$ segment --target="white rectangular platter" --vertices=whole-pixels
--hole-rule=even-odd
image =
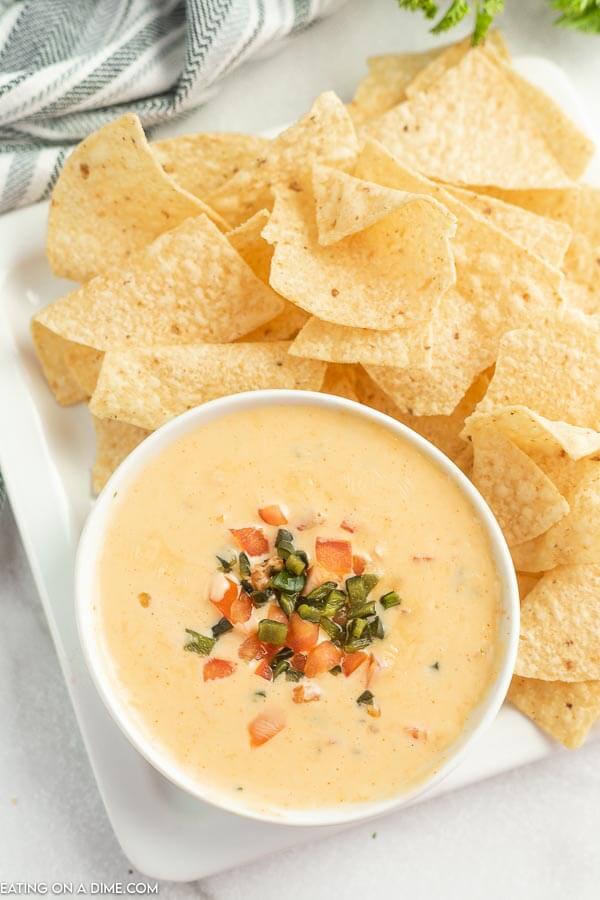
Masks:
[[[29,321],[34,311],[71,288],[51,275],[44,252],[47,205],[41,204],[0,217],[0,465],[45,611],[97,783],[118,840],[136,868],[150,877],[182,881],[194,880],[315,837],[315,833],[333,833],[336,829],[304,829],[260,823],[233,816],[190,798],[159,775],[132,748],[107,713],[88,676],[81,653],[74,618],[72,575],[78,536],[91,503],[89,476],[95,444],[88,415],[83,408],[60,408],[52,398],[37,365],[29,337]],[[506,706],[488,733],[479,742],[465,763],[435,790],[439,794],[560,751],[517,711]],[[568,113],[590,131],[571,87],[553,63],[531,58],[519,61],[520,71],[552,94]],[[600,185],[600,164],[597,157],[588,178]]]

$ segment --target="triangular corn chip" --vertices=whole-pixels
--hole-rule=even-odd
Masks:
[[[389,331],[379,331],[334,324],[312,317],[303,327],[290,348],[290,354],[303,357],[341,363],[355,363],[396,366],[406,366],[410,364],[425,364],[431,350],[431,324],[427,322],[418,323],[408,328]]]
[[[255,161],[253,165],[240,171],[207,198],[207,202],[215,209],[233,226],[240,224],[262,208],[270,209],[273,204],[273,186],[284,184],[296,188],[304,177],[308,177],[313,164],[317,161],[336,166],[346,166],[351,164],[357,152],[357,139],[353,124],[344,105],[333,92],[325,92],[316,99],[309,113],[273,140],[264,156]]]
[[[102,351],[76,343],[68,342],[68,346],[65,352],[65,361],[73,377],[87,397],[91,396],[95,388],[104,355]]]
[[[486,57],[484,50],[475,49],[431,84],[427,90],[417,92],[411,98],[365,126],[366,134],[379,141],[413,167],[436,179],[468,185],[488,185],[508,189],[568,186],[570,180],[553,156],[522,105],[518,94],[502,71]]]
[[[496,408],[511,405],[525,406],[548,418],[600,431],[600,327],[585,317],[578,319],[570,318],[548,324],[545,329],[520,329],[506,333],[500,343],[495,373],[485,397],[477,409],[478,413],[492,412]]]
[[[445,189],[457,199],[498,228],[509,234],[512,239],[533,253],[537,254],[550,265],[559,268],[563,262],[572,237],[572,230],[567,224],[548,217],[538,215],[522,208],[491,197],[467,190],[445,185]]]
[[[144,429],[126,423],[105,419],[99,419],[92,415],[96,438],[96,456],[92,471],[92,488],[94,494],[98,494],[102,489],[115,469],[129,454],[150,432]]]
[[[95,392],[90,403],[92,413],[101,418],[115,419],[153,430],[175,416],[206,401],[238,392],[271,388],[320,390],[326,367],[324,363],[294,358],[288,355],[289,344],[285,342],[239,344],[196,344],[106,353]]]
[[[86,398],[86,392],[81,387],[68,366],[66,356],[69,349],[73,346],[70,341],[53,332],[35,320],[31,324],[31,333],[34,348],[46,380],[58,403],[62,405],[72,405]]]
[[[252,165],[267,152],[270,142],[267,138],[237,133],[197,133],[154,142],[151,146],[164,171],[174,179],[180,187],[197,197],[203,199],[218,189],[240,170]]]
[[[282,303],[269,287],[263,284],[231,246],[227,239],[205,215],[186,221],[175,229],[162,235],[151,245],[132,256],[126,269],[114,270],[95,278],[85,286],[50,305],[37,314],[36,321],[66,338],[100,350],[182,343],[201,340],[218,341],[234,340],[278,314],[282,309]]]
[[[526,597],[521,608],[521,631],[515,675],[550,681],[576,682],[600,679],[600,565],[578,565],[558,568],[544,576]]]
[[[281,190],[277,192],[274,210],[263,234],[274,246],[270,283],[276,291],[307,311],[324,320],[350,326],[386,330],[406,326],[430,318],[442,295],[455,280],[454,263],[450,240],[454,230],[454,220],[437,207],[425,202],[407,204],[370,227],[331,246],[323,247],[318,242],[314,200],[307,190]]]
[[[410,203],[428,203],[436,207],[441,214],[447,216],[449,223],[453,220],[446,209],[433,198],[426,195],[394,190],[371,182],[356,178],[340,170],[325,165],[315,165],[313,172],[313,191],[319,244],[328,246],[368,228],[395,211]]]
[[[530,540],[545,532],[569,512],[569,505],[553,483],[536,463],[500,432],[491,428],[479,427],[472,434],[474,459],[471,478],[493,511],[509,544],[514,545]]]
[[[162,169],[146,139],[138,117],[133,114],[126,114],[95,132],[78,145],[67,160],[54,189],[50,205],[47,244],[48,259],[55,274],[82,282],[107,269],[125,264],[131,255],[149,244],[162,233],[177,226],[186,218],[205,213],[221,227],[225,227],[224,220],[207,205],[178,186]]]
[[[507,699],[541,728],[568,748],[574,749],[582,745],[590,729],[600,716],[600,681],[586,681],[578,683],[569,683],[558,681],[546,681],[516,676],[512,680]]]

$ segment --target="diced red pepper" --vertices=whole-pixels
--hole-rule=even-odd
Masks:
[[[290,664],[292,668],[303,672],[305,667],[307,658],[306,654],[302,653],[295,653],[290,659]]]
[[[258,509],[258,513],[261,519],[267,524],[275,526],[279,526],[287,524],[288,520],[279,505],[270,505]]]
[[[315,553],[317,562],[321,564],[326,570],[340,576],[344,575],[352,571],[352,549],[350,541],[327,539],[317,537]]]
[[[275,709],[266,710],[255,717],[248,725],[248,729],[250,736],[250,745],[253,747],[258,747],[270,740],[285,728],[286,722],[285,715],[281,710]]]
[[[314,647],[317,642],[319,634],[319,625],[302,619],[297,613],[293,613],[289,621],[286,643],[294,652],[301,652],[309,650]]]
[[[267,656],[269,651],[265,644],[259,640],[257,633],[254,633],[244,640],[238,650],[238,656],[246,661],[250,661],[263,658]]]
[[[223,593],[220,597],[214,593],[214,588],[212,589],[210,599],[214,606],[220,611],[223,616],[231,621],[230,617],[232,604],[236,601],[240,588],[239,584],[232,579],[224,577],[223,581],[228,583],[222,585],[225,589]],[[217,584],[221,584],[220,579]]]
[[[352,568],[355,575],[361,575],[364,573],[366,566],[366,561],[363,556],[357,555],[353,555],[352,560]]]
[[[356,525],[351,521],[345,518],[340,524],[340,528],[353,534],[356,530]]]
[[[356,652],[345,655],[342,662],[342,669],[345,676],[349,676],[368,659],[368,654],[361,651]]]
[[[255,674],[264,679],[268,681],[273,681],[273,672],[270,663],[270,659],[268,657],[261,659],[255,670]]]
[[[340,664],[342,657],[342,650],[330,641],[324,641],[312,649],[308,655],[304,672],[307,677],[311,678],[321,674]]]
[[[294,703],[302,703],[318,701],[320,698],[320,691],[315,691],[302,685],[298,685],[293,689],[292,698]]]
[[[269,543],[262,530],[262,529],[254,527],[249,527],[238,529],[229,529],[231,533],[242,550],[250,556],[260,556],[266,554],[269,549]]]
[[[269,605],[268,610],[266,617],[271,620],[279,622],[284,624],[288,624],[288,618],[284,612],[279,605],[273,603]]]
[[[233,625],[247,622],[252,613],[252,602],[250,598],[243,590],[235,600],[231,603],[229,615],[227,617]]]
[[[203,671],[203,677],[204,681],[224,678],[232,675],[235,669],[235,664],[229,661],[218,658],[211,658],[204,664]]]

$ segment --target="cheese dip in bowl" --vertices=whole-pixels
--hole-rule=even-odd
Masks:
[[[77,612],[81,639],[91,673],[108,708],[129,739],[157,769],[189,793],[236,813],[289,824],[324,825],[371,816],[407,802],[446,774],[499,709],[508,686],[516,652],[519,611],[514,571],[501,531],[481,497],[462,473],[432,445],[393,419],[348,400],[301,391],[262,391],[224,398],[192,410],[155,432],[127,458],[101,494],[84,529],[76,565]]]

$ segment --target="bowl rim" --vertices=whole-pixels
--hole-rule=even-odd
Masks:
[[[489,506],[467,476],[434,445],[404,424],[385,414],[349,399],[319,392],[283,389],[269,389],[244,392],[215,399],[195,407],[168,421],[144,439],[117,468],[101,491],[88,515],[80,537],[75,560],[75,610],[78,633],[87,667],[93,682],[111,717],[133,746],[152,767],[186,793],[225,811],[258,821],[302,827],[339,825],[368,820],[408,805],[433,789],[458,766],[496,717],[506,696],[515,665],[519,636],[520,606],[516,574],[505,538]],[[386,798],[355,804],[341,804],[331,807],[261,809],[239,801],[225,790],[198,781],[187,775],[171,756],[147,735],[136,721],[123,696],[119,696],[97,625],[97,566],[114,499],[164,448],[190,432],[212,421],[248,408],[260,408],[274,405],[314,406],[349,412],[384,427],[414,447],[450,477],[470,503],[486,531],[500,584],[501,606],[500,641],[503,652],[493,681],[443,762],[422,781],[407,790]]]

